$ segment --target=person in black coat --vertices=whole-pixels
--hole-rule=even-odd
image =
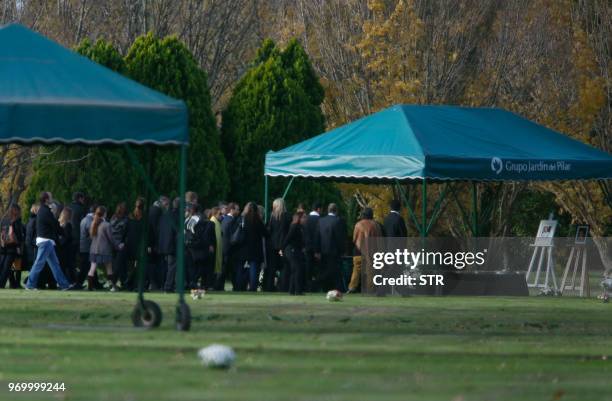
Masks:
[[[139,196],[136,200],[133,211],[128,217],[126,228],[125,241],[126,269],[126,275],[125,288],[128,290],[134,290],[136,287],[136,277],[137,265],[140,255],[141,246],[147,246],[144,243],[144,217],[145,199]],[[119,277],[123,283],[124,277]]]
[[[230,202],[227,207],[227,212],[222,221],[221,220],[222,240],[223,264],[221,275],[218,277],[215,290],[223,291],[225,285],[225,281],[228,274],[231,274],[233,287],[235,288],[235,282],[233,273],[231,267],[235,265],[234,260],[235,249],[231,246],[231,237],[235,229],[240,213],[240,209],[238,204]]]
[[[304,251],[305,247],[305,237],[304,233],[307,220],[307,216],[302,213],[296,213],[293,217],[287,236],[284,238],[282,246],[283,250],[283,254],[287,259],[291,267],[291,280],[288,291],[290,295],[303,295],[304,291],[304,279],[305,255]]]
[[[33,204],[30,210],[30,215],[28,221],[26,225],[25,246],[26,270],[30,270],[35,260],[37,251],[36,244],[36,216],[38,212],[39,208],[39,204]]]
[[[243,240],[238,244],[237,249],[236,281],[238,290],[243,291],[247,289],[247,281],[249,291],[257,292],[259,274],[261,265],[264,260],[264,238],[269,237],[266,228],[259,214],[257,205],[253,202],[248,202],[244,209],[236,230],[243,230]]]
[[[185,226],[185,237],[187,252],[187,256],[189,275],[188,287],[193,289],[198,288],[205,289],[212,285],[214,276],[211,267],[211,261],[214,257],[215,245],[216,240],[213,223],[200,213],[198,205],[188,203],[187,208],[188,217]],[[201,280],[201,283],[197,283]]]
[[[346,232],[346,226],[342,219],[337,215],[338,209],[336,204],[332,203],[328,207],[328,215],[319,220],[319,229],[317,233],[317,246],[321,261],[321,271],[319,277],[319,281],[321,288],[325,291],[336,289],[342,291],[344,290],[341,267],[342,261],[342,257],[345,252]]]
[[[76,271],[76,262],[73,244],[74,244],[73,237],[73,228],[71,223],[72,209],[68,207],[65,207],[60,214],[59,223],[60,226],[57,247],[57,252],[59,261],[63,272],[70,282],[76,282],[77,278]]]
[[[149,211],[148,220],[148,246],[147,250],[149,255],[148,259],[147,280],[152,290],[156,290],[162,288],[163,284],[161,280],[161,266],[163,261],[158,252],[159,232],[159,225],[161,217],[164,211],[169,209],[169,198],[165,196],[160,196],[159,200],[155,201]]]
[[[284,292],[288,291],[289,284],[290,280],[291,270],[288,260],[282,256],[282,243],[288,232],[291,221],[291,217],[287,211],[283,198],[276,198],[273,202],[271,217],[268,223],[267,228],[270,238],[270,251],[269,256],[264,274],[264,280],[263,287],[264,291],[275,291],[274,279],[279,271],[280,277],[278,285],[278,289]]]
[[[55,246],[59,238],[59,224],[48,205],[52,202],[52,195],[48,192],[42,192],[40,198],[40,206],[36,220],[36,231],[37,255],[26,284],[26,289],[35,289],[38,284],[38,278],[46,263],[48,264],[56,281],[60,288],[64,290],[73,288],[63,273],[60,266],[55,250]]]
[[[115,211],[110,220],[112,238],[117,242],[125,244],[127,234],[128,216],[128,210],[125,202],[120,202],[116,207]],[[121,281],[122,287],[126,287],[127,281],[127,251],[124,245],[124,247],[115,251],[112,262],[113,272],[113,276],[116,281]]]
[[[319,264],[315,255],[317,251],[317,237],[320,215],[322,210],[320,202],[314,203],[311,211],[308,215],[304,229],[305,255],[305,291],[314,291],[316,288],[315,278],[319,275]]]
[[[172,205],[172,209],[164,212],[160,218],[159,225],[158,251],[160,256],[163,260],[163,264],[166,268],[166,272],[164,284],[164,291],[169,292],[174,292],[175,288],[176,268],[176,253],[177,233],[179,214],[179,206],[180,198],[174,198]]]
[[[22,257],[23,253],[23,247],[25,236],[25,230],[20,217],[21,210],[17,204],[12,204],[9,208],[9,218],[6,225],[2,225],[2,231],[0,235],[0,290],[6,287],[7,278],[10,283],[10,287],[14,289],[20,288],[21,271],[13,271],[12,269],[14,262]]]
[[[400,213],[401,205],[399,201],[394,199],[390,203],[390,213],[385,217],[383,225],[384,233],[385,237],[407,237],[407,230],[405,222],[403,218]]]

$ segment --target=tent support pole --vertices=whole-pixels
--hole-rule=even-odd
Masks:
[[[177,236],[177,246],[176,250],[177,254],[177,270],[176,285],[179,298],[179,304],[184,303],[184,286],[185,268],[184,247],[185,207],[186,178],[187,150],[187,145],[183,144],[180,148],[179,197],[179,212]]]
[[[428,234],[433,226],[436,222],[440,215],[442,211],[442,204],[446,197],[447,192],[449,187],[449,183],[446,183],[443,189],[440,193],[432,211],[432,216],[427,225],[426,234]]]
[[[427,181],[425,177],[423,177],[422,186],[422,207],[421,230],[421,237],[425,238],[427,235]]]
[[[421,227],[416,217],[416,215],[410,205],[407,197],[403,187],[401,185],[397,179],[395,180],[398,190],[402,197],[406,208],[407,209],[412,220],[416,227],[417,231],[421,232]]]
[[[266,174],[264,177],[264,222],[266,222],[267,224],[268,218],[269,196],[268,176]]]
[[[471,182],[472,186],[472,235],[475,237],[479,236],[478,235],[478,216],[477,193],[477,183],[474,181]]]
[[[289,182],[286,187],[282,197],[283,201],[284,200],[290,189],[292,185],[295,178],[295,176],[292,176]]]

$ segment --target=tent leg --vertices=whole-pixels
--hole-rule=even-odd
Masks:
[[[283,201],[284,200],[290,189],[292,185],[295,178],[295,176],[292,176],[290,180],[286,187],[282,197]]]
[[[187,172],[186,163],[187,165],[187,145],[181,145],[180,149],[179,182],[179,212],[177,236],[177,266],[176,287],[178,294],[178,301],[176,313],[176,326],[178,330],[185,331],[190,330],[191,319],[189,307],[185,302],[184,294],[185,286],[185,249],[184,245],[185,209],[186,176]]]
[[[477,185],[475,181],[471,181],[472,187],[472,233],[473,237],[477,237],[479,235],[478,232],[478,216],[477,193]]]
[[[266,222],[267,224],[268,218],[269,196],[269,185],[268,181],[269,179],[267,175],[265,175],[264,178],[264,222]]]
[[[412,220],[415,225],[416,228],[419,233],[421,232],[421,227],[416,216],[416,215],[411,207],[407,197],[404,190],[398,180],[395,180],[397,188],[402,197],[405,206],[408,211],[408,213]]]
[[[437,200],[433,207],[431,219],[427,225],[426,231],[427,235],[438,219],[443,209],[442,205],[446,197],[447,192],[449,187],[449,183],[446,183]]]

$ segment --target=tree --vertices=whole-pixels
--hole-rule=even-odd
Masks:
[[[263,198],[263,168],[266,151],[277,150],[324,132],[324,118],[320,108],[324,95],[323,90],[304,50],[296,40],[292,40],[284,50],[280,50],[271,40],[265,40],[259,50],[252,66],[238,83],[223,115],[223,134],[226,156],[230,161],[231,193],[233,198],[241,202],[252,200],[261,202]],[[305,180],[297,180],[290,193],[289,199],[306,201],[313,200],[318,196],[320,200],[332,198],[337,199],[340,195],[328,185]],[[273,180],[270,189],[270,194],[281,194],[284,182]]]
[[[189,132],[190,142],[188,154],[188,187],[198,193],[202,199],[215,200],[223,199],[227,193],[228,181],[225,159],[221,150],[219,135],[211,108],[211,102],[206,73],[198,64],[184,44],[174,36],[159,39],[150,33],[137,39],[131,47],[125,59],[127,75],[145,85],[178,99],[185,101],[189,110]],[[178,183],[178,152],[176,148],[170,149],[163,148],[155,150],[153,178],[159,190],[168,193],[175,193]]]

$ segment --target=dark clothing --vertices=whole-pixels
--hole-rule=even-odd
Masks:
[[[291,269],[289,262],[286,257],[279,255],[279,251],[284,249],[283,242],[288,233],[291,222],[291,218],[286,211],[276,218],[273,216],[268,223],[267,227],[270,237],[269,243],[270,247],[268,262],[264,272],[264,282],[263,287],[264,291],[275,291],[274,280],[278,272],[280,272],[278,286],[280,291],[286,292],[289,288]]]
[[[159,225],[160,221],[163,211],[156,201],[150,209],[148,217],[148,245],[156,254],[159,240]]]
[[[7,243],[0,249],[0,253],[5,254],[21,254],[21,253],[25,238],[25,229],[20,218],[18,218],[14,221],[9,223],[2,228],[5,238],[8,242],[8,235],[9,231],[13,232],[15,242]]]
[[[189,287],[194,288],[198,288],[198,282],[201,278],[201,288],[207,288],[214,285],[214,249],[216,245],[215,227],[214,223],[201,216],[197,215],[189,218],[186,225],[186,245],[189,256]],[[211,246],[213,250],[211,253]]]
[[[345,252],[346,230],[344,222],[338,216],[328,215],[319,220],[319,227],[317,239],[318,249],[321,255],[321,267],[318,281],[323,290],[326,291],[334,289],[343,290],[341,271],[342,256]]]
[[[127,227],[128,219],[127,217],[119,218],[113,216],[110,221],[111,229],[111,234],[115,241],[120,243],[124,243],[125,241]]]
[[[385,237],[407,237],[407,230],[405,222],[402,216],[399,213],[391,212],[385,217],[383,225],[384,233]]]
[[[343,255],[345,251],[346,233],[346,228],[343,220],[337,216],[331,215],[327,215],[319,220],[319,228],[317,238],[318,251],[323,255],[334,255],[339,256]]]
[[[144,224],[144,220],[137,220],[129,217],[126,228],[125,244],[125,248],[128,258],[134,260],[138,259],[139,253],[140,242],[143,234]]]
[[[36,220],[36,236],[38,237],[52,240],[57,243],[59,236],[59,229],[60,231],[59,223],[47,205],[41,205],[38,212]]]
[[[284,253],[289,263],[291,269],[288,290],[290,294],[303,294],[305,287],[305,255],[304,250],[305,246],[304,235],[305,228],[300,224],[291,224],[289,231],[283,242]]]
[[[245,261],[261,263],[264,261],[263,244],[263,239],[269,236],[262,221],[258,219],[256,219],[252,222],[245,219],[242,219],[240,224],[244,224],[244,242],[239,247],[238,251],[239,259],[244,262]]]
[[[312,251],[318,249],[317,240],[319,225],[320,216],[318,215],[311,214],[307,216],[306,226],[304,230],[304,235],[305,249],[308,251]]]
[[[279,250],[284,249],[282,245],[285,238],[289,230],[291,223],[291,218],[287,212],[283,212],[278,218],[272,217],[268,223],[267,229],[268,229],[270,239],[270,243],[273,250]]]
[[[72,240],[74,246],[78,246],[80,237],[80,223],[82,219],[86,216],[87,212],[86,208],[82,203],[78,202],[72,202],[69,207],[71,208],[72,214],[70,222],[72,229]]]
[[[75,282],[77,278],[76,271],[76,263],[74,249],[73,228],[71,223],[67,222],[64,227],[60,227],[59,237],[57,245],[57,254],[60,265],[64,274],[70,282]]]
[[[27,261],[26,265],[28,270],[34,262],[36,255],[37,251],[36,246],[36,214],[30,214],[30,217],[26,225],[25,244],[25,254]]]
[[[179,215],[178,209],[172,209],[174,210],[165,211],[161,216],[159,220],[159,235],[157,248],[160,255],[176,255],[177,231]]]
[[[4,288],[6,284],[7,278],[10,282],[10,288],[20,288],[20,272],[13,272],[12,270],[13,262],[23,254],[23,247],[25,236],[25,229],[20,218],[19,218],[14,221],[9,223],[7,226],[2,228],[5,241],[9,240],[8,234],[12,231],[13,235],[11,243],[5,243],[0,252],[0,288]]]
[[[231,237],[236,227],[238,219],[231,215],[226,215],[223,219],[221,223],[222,235],[222,249],[224,256],[228,256],[232,250],[231,241]]]

